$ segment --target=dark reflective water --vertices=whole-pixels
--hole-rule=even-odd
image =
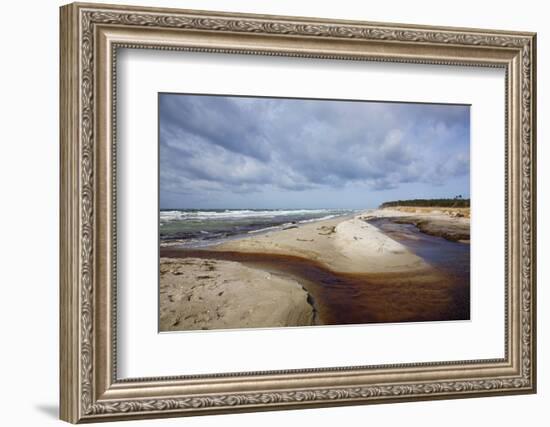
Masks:
[[[379,228],[386,234],[398,241],[408,248],[417,255],[433,266],[445,272],[447,276],[469,288],[470,282],[470,244],[450,241],[443,238],[426,234],[419,231],[416,226],[409,224],[400,224],[394,223],[389,219],[381,218],[368,222]]]

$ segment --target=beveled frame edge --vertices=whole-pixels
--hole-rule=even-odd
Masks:
[[[259,15],[235,14],[92,4],[74,4],[61,7],[60,136],[61,140],[60,257],[60,417],[66,421],[77,422],[245,411],[465,397],[511,393],[532,393],[536,390],[535,299],[535,196],[535,34],[529,33],[433,27]],[[105,197],[111,185],[113,153],[105,151],[105,140],[110,141],[114,114],[109,96],[115,82],[110,79],[117,46],[144,47],[123,32],[129,29],[148,37],[156,31],[160,34],[150,46],[175,49],[164,40],[179,31],[195,38],[196,50],[219,51],[225,50],[201,45],[200,40],[231,39],[226,51],[254,54],[255,49],[243,41],[252,40],[252,45],[267,37],[283,44],[269,54],[302,56],[317,47],[317,57],[323,57],[328,45],[348,59],[359,54],[363,44],[369,43],[372,49],[400,46],[401,54],[392,56],[392,61],[413,62],[415,51],[446,50],[449,63],[453,63],[452,54],[471,50],[475,55],[466,61],[474,64],[484,62],[505,63],[508,71],[507,88],[509,154],[507,167],[510,204],[507,227],[511,231],[509,280],[510,348],[506,360],[474,363],[447,363],[424,366],[382,367],[369,371],[359,370],[261,376],[223,376],[199,379],[163,378],[126,382],[116,381],[111,350],[111,295],[98,278],[108,277],[111,270],[105,248],[112,247],[110,216],[113,200]]]

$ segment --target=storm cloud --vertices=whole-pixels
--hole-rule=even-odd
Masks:
[[[161,207],[266,207],[268,200],[289,201],[286,207],[303,201],[301,206],[322,204],[324,195],[332,198],[332,203],[325,202],[325,206],[347,207],[354,194],[379,201],[397,194],[401,197],[453,197],[457,191],[464,196],[469,194],[470,131],[469,106],[449,105],[246,97],[173,94],[159,94],[160,190]],[[338,202],[338,194],[344,198]]]

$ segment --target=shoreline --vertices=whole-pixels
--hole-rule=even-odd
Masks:
[[[369,222],[376,218],[387,218],[395,220],[412,217],[412,213],[401,213],[394,210],[384,209],[363,211],[357,214],[302,224],[283,230],[278,230],[228,241],[214,246],[199,248],[160,248],[165,263],[168,258],[182,262],[190,260],[212,263],[230,263],[232,270],[231,283],[250,283],[249,274],[255,274],[253,282],[277,288],[283,294],[274,307],[294,306],[292,288],[275,285],[280,282],[266,279],[266,274],[302,290],[301,304],[308,303],[308,307],[299,309],[306,314],[301,326],[313,325],[450,320],[464,320],[469,318],[469,289],[454,278],[434,267],[403,245]],[[258,310],[274,314],[268,323],[252,323],[245,308],[236,306],[231,308],[238,314],[232,319],[203,321],[198,329],[215,329],[272,326],[300,326],[297,322],[289,322],[287,313],[273,313],[273,307]],[[254,294],[256,305],[267,299],[262,292],[251,288],[243,288],[234,296],[237,300]],[[195,272],[195,278],[190,275],[180,287],[193,286],[198,280]],[[442,221],[438,213],[429,213],[422,217]],[[217,306],[218,298],[210,298],[208,305]],[[206,300],[209,294],[196,294]],[[216,287],[223,286],[223,282],[211,284]]]
[[[231,240],[215,245],[203,248],[209,251],[259,253],[294,256],[313,260],[336,272],[351,273],[368,273],[414,271],[426,269],[428,266],[422,259],[415,255],[403,245],[389,237],[375,226],[361,219],[365,211],[358,214],[350,215],[304,224],[296,225],[291,228]]]
[[[366,221],[371,221],[384,218],[389,220],[398,224],[411,224],[418,228],[421,232],[432,236],[441,237],[450,241],[470,244],[470,208],[439,208],[435,207],[431,208],[421,207],[397,207],[385,208],[374,211],[374,215],[371,213],[361,217]]]
[[[203,240],[197,241],[192,244],[185,244],[190,239],[169,239],[160,241],[160,248],[188,248],[192,249],[213,247],[231,241],[261,236],[265,234],[278,232],[290,229],[298,228],[305,225],[313,224],[330,220],[341,220],[350,219],[365,210],[357,210],[353,212],[347,212],[343,214],[339,214],[327,215],[331,218],[324,217],[295,221],[276,223],[261,228],[255,229],[240,233],[230,234],[225,237],[221,237],[210,240]]]
[[[361,211],[355,214],[294,225],[285,229],[272,230],[226,241],[212,246],[196,248],[161,247],[161,264],[174,263],[183,266],[191,260],[195,267],[185,266],[186,277],[168,276],[172,283],[172,290],[193,288],[194,296],[203,301],[201,307],[187,303],[174,310],[173,304],[169,310],[200,311],[202,320],[173,325],[175,321],[164,309],[167,330],[210,329],[281,326],[302,326],[318,324],[344,324],[444,320],[463,320],[469,318],[469,286],[458,285],[455,280],[430,264],[370,222],[382,218],[401,223],[414,223],[420,218],[424,223],[450,227],[457,223],[469,223],[469,219],[455,218],[441,212],[404,212],[394,208]],[[220,299],[213,293],[214,288],[225,296],[230,288],[236,301],[246,300],[245,304],[231,306],[232,315],[210,316],[206,307],[219,307]],[[216,280],[211,277],[207,286],[197,286],[204,278],[196,266],[205,261],[220,270]],[[249,312],[250,308],[247,304],[260,308]],[[161,320],[163,317],[163,304],[161,300]]]

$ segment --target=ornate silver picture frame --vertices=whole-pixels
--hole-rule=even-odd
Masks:
[[[61,153],[60,258],[60,417],[72,423],[299,408],[530,393],[536,392],[536,190],[535,151],[536,35],[531,33],[346,21],[76,3],[61,7],[60,120]],[[496,67],[505,71],[505,141],[501,142],[505,153],[505,220],[504,325],[504,358],[437,362],[351,366],[164,377],[120,379],[117,373],[117,267],[116,200],[117,52],[124,48],[309,58],[455,66]]]

